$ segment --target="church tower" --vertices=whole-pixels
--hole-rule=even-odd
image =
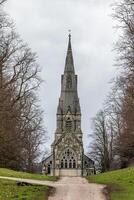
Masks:
[[[44,161],[44,165],[47,169],[47,171],[53,175],[60,176],[81,176],[88,172],[86,168],[94,170],[94,165],[93,161],[86,156],[84,154],[83,144],[82,137],[83,136],[81,128],[81,112],[77,88],[78,80],[77,76],[75,72],[71,42],[71,36],[69,33],[69,37],[67,53],[65,63],[64,73],[61,77],[61,92],[57,109],[57,125],[55,133],[55,137],[54,141],[52,145],[52,154]]]
[[[81,122],[81,113],[78,95],[77,88],[77,75],[75,75],[74,65],[72,52],[71,43],[71,35],[69,35],[69,37],[68,48],[66,57],[64,73],[61,77],[61,93],[57,110],[57,129],[55,135],[55,141],[56,141],[65,134],[68,133],[75,137],[82,143],[82,139]]]

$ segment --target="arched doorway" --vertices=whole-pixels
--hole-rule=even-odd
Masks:
[[[47,170],[49,175],[50,173],[51,175],[51,168],[50,164],[49,163]]]

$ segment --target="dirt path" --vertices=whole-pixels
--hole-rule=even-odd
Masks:
[[[77,177],[62,177],[55,185],[56,190],[54,194],[54,195],[49,197],[49,200],[105,200],[105,196],[103,194],[102,190],[103,190],[105,186],[94,184],[89,184],[85,178]]]
[[[85,178],[79,177],[62,177],[59,181],[55,182],[45,181],[32,180],[26,179],[4,177],[0,177],[0,178],[5,179],[19,181],[23,181],[34,184],[45,185],[51,186],[55,188],[55,193],[49,196],[48,200],[105,200],[105,196],[104,196],[103,192],[102,192],[105,186],[101,185],[93,184],[89,184]]]

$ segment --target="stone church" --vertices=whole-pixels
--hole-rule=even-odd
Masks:
[[[79,99],[77,90],[78,78],[75,73],[73,57],[71,43],[71,36],[69,33],[69,39],[67,53],[66,57],[64,73],[61,77],[61,93],[57,109],[57,125],[55,133],[55,138],[53,143],[51,146],[51,155],[42,162],[43,166],[43,173],[51,175],[60,176],[85,176],[90,174],[94,174],[95,169],[94,168],[94,162],[88,157],[84,153],[83,142],[82,137],[83,139],[83,134],[81,128],[81,111]]]

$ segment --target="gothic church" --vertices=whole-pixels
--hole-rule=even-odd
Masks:
[[[80,106],[77,89],[78,78],[75,72],[73,58],[71,43],[71,36],[69,33],[69,39],[67,53],[66,57],[64,73],[61,77],[61,94],[59,100],[57,111],[57,127],[55,133],[55,139],[51,147],[51,155],[43,161],[43,173],[58,176],[85,176],[90,174],[94,174],[94,162],[84,154],[83,141],[82,139],[83,135],[81,128],[81,111]]]

